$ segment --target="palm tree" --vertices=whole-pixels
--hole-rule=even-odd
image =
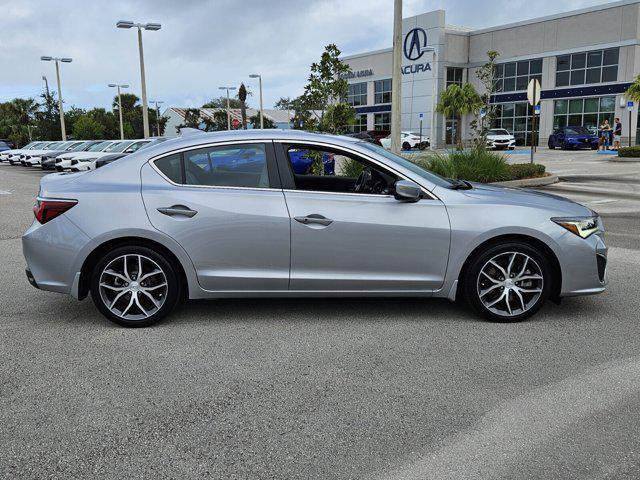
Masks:
[[[640,102],[640,75],[638,75],[633,82],[625,92],[624,95],[628,100],[632,100],[636,102]]]
[[[241,103],[240,110],[241,108],[242,128],[244,129],[248,128],[247,127],[246,104],[247,90],[243,82],[238,89],[238,98]]]
[[[442,114],[449,118],[457,118],[460,124],[462,116],[471,113],[477,112],[483,106],[482,99],[473,86],[468,83],[461,85],[454,84],[450,85],[441,95],[440,99],[436,107],[437,112]],[[459,149],[462,149],[461,129],[461,125],[457,125],[455,141]]]

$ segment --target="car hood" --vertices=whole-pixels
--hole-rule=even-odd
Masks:
[[[514,136],[512,135],[487,135],[487,139],[490,140],[510,140],[514,139]]]
[[[584,139],[597,140],[597,135],[593,134],[568,134],[567,133],[566,138],[577,139]]]
[[[510,205],[520,205],[548,209],[557,213],[557,215],[576,216],[589,216],[593,212],[588,208],[564,197],[535,190],[500,186],[496,185],[472,183],[474,189],[466,190],[459,190],[468,197],[475,200],[483,202]]]

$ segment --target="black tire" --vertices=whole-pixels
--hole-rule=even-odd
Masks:
[[[118,247],[105,254],[96,264],[91,272],[90,289],[92,299],[98,310],[108,319],[124,327],[145,327],[150,326],[160,321],[172,311],[180,299],[180,283],[174,267],[163,255],[147,247],[131,245]],[[132,320],[121,317],[113,313],[105,304],[100,293],[100,276],[107,265],[113,260],[124,255],[143,255],[157,264],[165,275],[167,286],[164,302],[160,308],[148,317],[138,320]]]
[[[551,141],[549,141],[548,144],[548,148],[554,150],[555,148],[555,144]]]
[[[402,149],[405,150],[411,150],[411,147],[409,143],[408,142],[404,142],[402,145]]]
[[[509,242],[491,245],[476,254],[471,261],[463,279],[462,288],[463,297],[467,304],[478,314],[490,321],[504,323],[519,322],[531,317],[542,307],[549,297],[553,287],[553,277],[550,263],[538,249],[526,243],[517,241],[507,241]],[[498,315],[490,310],[481,302],[478,290],[478,279],[481,274],[482,269],[489,260],[502,253],[515,252],[526,254],[537,263],[541,270],[543,278],[543,285],[541,295],[529,309],[517,315],[509,316]]]

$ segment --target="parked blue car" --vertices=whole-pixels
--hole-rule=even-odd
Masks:
[[[308,174],[313,163],[313,159],[308,154],[308,150],[291,148],[288,152],[289,157],[294,173],[299,175]],[[323,162],[325,175],[335,175],[335,161],[333,153],[324,152],[322,160]]]
[[[565,150],[570,149],[589,148],[593,150],[598,149],[598,136],[583,126],[568,126],[564,127],[561,127],[555,130],[548,140],[548,147],[551,149],[558,147]]]

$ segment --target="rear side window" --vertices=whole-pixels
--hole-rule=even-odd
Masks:
[[[211,147],[183,152],[184,162],[185,185],[212,186],[247,187],[254,188],[266,188],[270,187],[267,165],[267,157],[264,145],[260,144],[244,144],[238,145]]]
[[[155,161],[155,166],[168,178],[175,183],[183,183],[182,176],[181,158],[181,154],[173,154],[159,159]]]

